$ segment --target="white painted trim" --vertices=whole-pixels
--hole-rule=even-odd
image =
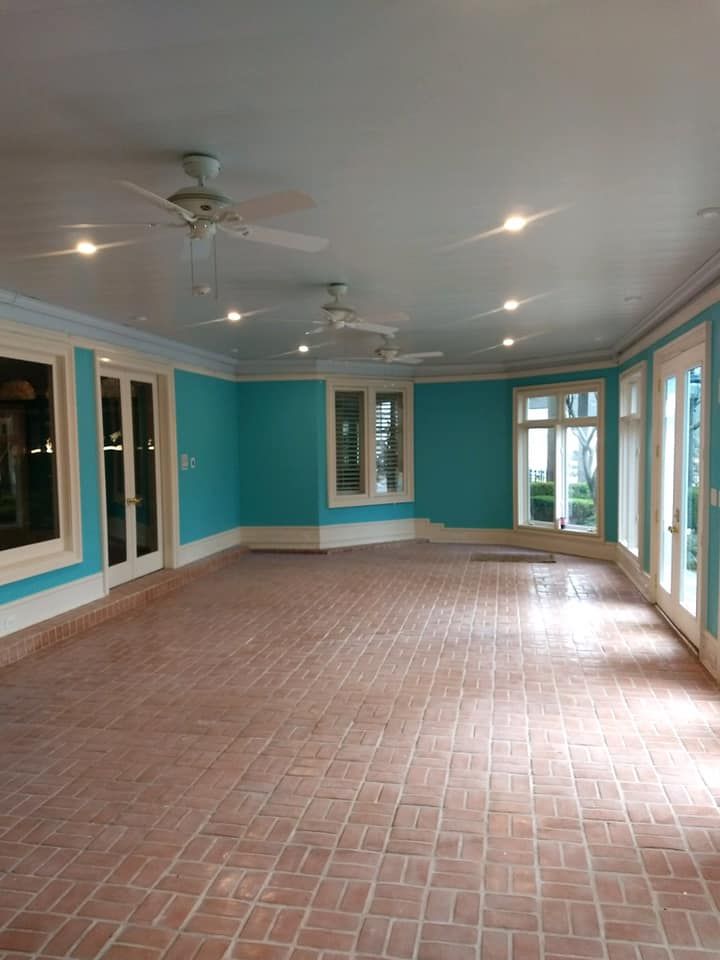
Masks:
[[[616,562],[618,566],[625,575],[647,601],[651,603],[655,602],[654,594],[650,575],[642,569],[639,560],[622,545],[618,543],[616,546]]]
[[[373,544],[412,540],[416,539],[416,521],[412,518],[393,520],[311,526],[272,526],[244,527],[241,531],[241,543],[251,549],[292,550],[326,550]]]
[[[217,534],[184,544],[179,545],[177,549],[175,566],[180,567],[205,558],[217,553],[243,544],[244,540],[244,529],[237,527]]]
[[[460,528],[450,527],[424,519],[416,519],[416,538],[443,543],[470,543],[535,549],[543,551],[594,559],[615,560],[615,544],[599,540],[595,537],[571,532],[537,531],[522,529]]]
[[[621,499],[623,495],[622,482],[624,427],[627,422],[638,422],[640,431],[640,448],[638,462],[637,490],[638,520],[637,541],[640,554],[644,543],[645,518],[644,499],[646,458],[648,454],[646,449],[647,403],[647,364],[644,360],[636,363],[622,372],[618,381],[618,496],[617,507],[618,529],[618,543],[632,559],[639,560],[620,543],[622,520]],[[623,395],[626,384],[639,383],[639,413],[634,416],[622,413]]]
[[[52,397],[56,462],[55,467],[59,536],[51,540],[13,548],[0,553],[0,583],[9,583],[82,562],[82,527],[80,493],[79,447],[77,429],[77,404],[74,348],[65,340],[32,331],[3,316],[0,320],[0,338],[2,353],[7,356],[48,365],[52,368]]]
[[[720,252],[718,252],[697,271],[659,304],[628,334],[617,342],[618,359],[622,363],[646,349],[684,324],[692,320],[709,307],[720,301],[720,283],[717,278],[720,271]]]
[[[101,599],[106,593],[101,572],[65,584],[6,603],[0,607],[0,636],[5,636],[30,627],[84,605]]]
[[[720,681],[720,640],[707,630],[703,630],[700,639],[699,658],[701,663],[716,680]]]

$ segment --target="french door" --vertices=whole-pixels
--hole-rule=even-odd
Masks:
[[[660,406],[659,497],[656,515],[658,525],[657,548],[657,602],[665,614],[696,647],[700,643],[700,614],[701,552],[703,488],[703,422],[705,347],[701,343],[664,362],[660,367],[660,385],[658,401]]]
[[[115,370],[100,377],[105,478],[105,504],[107,523],[107,558],[110,588],[160,569],[163,565],[158,444],[158,422],[157,380],[154,376]]]

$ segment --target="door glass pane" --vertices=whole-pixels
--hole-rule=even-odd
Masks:
[[[139,381],[131,381],[131,400],[133,423],[135,496],[141,500],[135,506],[136,522],[137,556],[141,557],[158,550],[158,530],[156,476],[156,456],[153,399],[153,388],[151,383]]]
[[[675,525],[674,488],[676,392],[676,378],[672,376],[665,380],[664,392],[661,459],[661,503],[660,532],[661,540],[659,582],[664,590],[670,594],[672,585],[672,559],[674,534],[670,531]]]
[[[530,523],[553,523],[555,519],[555,471],[556,431],[554,427],[529,428],[527,432],[528,496],[528,517]]]
[[[127,561],[127,544],[125,493],[124,449],[122,424],[120,379],[109,377],[101,377],[101,391],[103,434],[108,545],[108,562],[111,566]]]
[[[597,468],[597,428],[593,426],[585,427],[568,427],[565,432],[565,500],[567,512],[567,526],[585,532],[595,532],[597,527],[596,490]]]
[[[58,538],[60,534],[59,525],[53,402],[53,370],[52,365],[3,356],[0,360],[0,550],[12,549]]]
[[[680,602],[692,615],[696,615],[697,595],[698,536],[701,463],[700,453],[702,368],[698,366],[685,373],[684,447],[685,457],[683,476],[683,495],[684,505],[681,532],[681,563]]]

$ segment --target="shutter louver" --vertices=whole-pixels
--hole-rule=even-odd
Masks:
[[[364,478],[365,474],[364,461],[364,393],[359,391],[335,391],[335,462],[336,494],[361,494],[365,492]]]
[[[375,445],[376,467],[376,494],[404,492],[403,436],[403,394],[395,392],[377,392],[375,398]]]

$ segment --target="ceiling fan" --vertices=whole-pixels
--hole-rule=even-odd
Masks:
[[[328,284],[327,289],[331,299],[322,306],[324,319],[312,321],[317,325],[314,329],[307,331],[305,335],[314,335],[326,332],[328,328],[339,330],[347,328],[363,332],[380,334],[389,338],[394,336],[399,328],[383,323],[378,323],[359,317],[355,309],[341,301],[348,289],[347,284],[336,282]],[[382,315],[381,319],[400,320],[405,319],[405,314]]]
[[[292,190],[273,193],[237,203],[216,188],[208,186],[208,181],[217,177],[221,168],[220,160],[211,155],[192,153],[183,156],[182,165],[186,174],[197,181],[196,185],[179,189],[166,199],[128,180],[118,180],[120,186],[142,197],[156,207],[172,215],[175,219],[169,222],[155,222],[149,225],[160,227],[186,227],[191,240],[201,240],[214,237],[217,230],[236,238],[313,253],[323,251],[328,245],[328,240],[320,237],[255,225],[252,221],[265,219],[315,207],[315,201],[304,192]],[[65,224],[70,228],[90,229],[106,227],[139,225],[143,224]]]
[[[385,338],[385,344],[374,351],[373,359],[381,361],[389,364],[393,363],[410,364],[420,364],[426,359],[443,357],[445,353],[438,351],[433,351],[402,353],[399,348],[392,346],[389,342],[388,338]]]

